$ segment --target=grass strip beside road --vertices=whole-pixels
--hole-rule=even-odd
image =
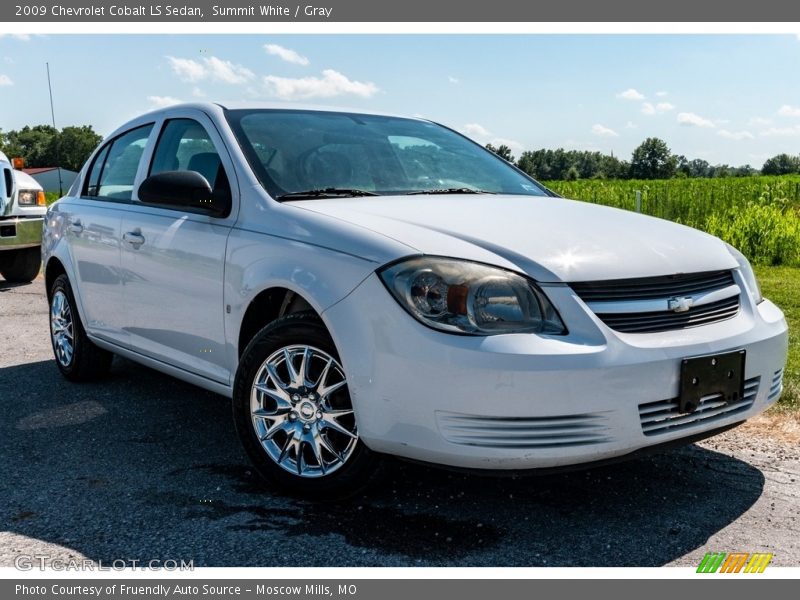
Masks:
[[[783,411],[800,412],[800,268],[786,267],[762,267],[754,267],[764,296],[774,302],[784,311],[789,327],[789,351],[788,360],[784,376],[784,391],[781,399],[773,410]]]

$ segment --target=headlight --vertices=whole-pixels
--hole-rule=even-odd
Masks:
[[[744,255],[731,245],[726,244],[728,250],[737,262],[741,273],[749,290],[751,296],[755,304],[759,304],[763,299],[759,285],[751,265]]]
[[[413,316],[425,325],[447,332],[480,335],[515,333],[566,334],[566,328],[551,303],[533,282],[513,272],[473,262],[435,257],[419,257],[393,264],[379,272],[380,277],[395,299]]]
[[[20,190],[18,194],[18,203],[22,206],[35,206],[37,205],[42,206],[46,205],[44,192],[40,190]]]

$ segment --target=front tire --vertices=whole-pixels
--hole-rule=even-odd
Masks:
[[[107,374],[111,365],[113,354],[95,345],[87,336],[79,316],[69,280],[63,273],[57,277],[51,286],[49,296],[51,341],[57,366],[66,379],[77,382],[97,379]]]
[[[39,247],[27,248],[10,251],[3,251],[0,255],[0,273],[7,281],[15,283],[27,283],[35,279],[39,272],[41,267],[41,251]]]
[[[331,338],[321,321],[313,312],[301,312],[282,317],[261,330],[245,349],[235,378],[233,398],[233,418],[240,440],[259,473],[270,482],[293,494],[329,499],[336,499],[357,493],[368,483],[376,468],[377,458],[359,438],[345,373]]]

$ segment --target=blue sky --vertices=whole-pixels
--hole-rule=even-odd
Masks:
[[[58,125],[89,124],[105,135],[128,118],[161,104],[179,100],[262,99],[344,106],[424,116],[455,127],[481,142],[508,143],[518,155],[523,148],[558,147],[600,150],[625,158],[648,135],[664,138],[674,152],[718,163],[761,165],[766,158],[780,152],[800,154],[800,38],[788,35],[352,35],[53,35],[0,37],[0,128],[7,130],[50,121],[45,64],[50,62]]]

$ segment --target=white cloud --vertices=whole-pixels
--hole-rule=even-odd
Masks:
[[[148,96],[147,99],[153,107],[158,108],[162,108],[170,106],[181,103],[181,100],[170,96],[155,96]]]
[[[619,135],[616,131],[601,124],[594,124],[591,129],[593,134],[602,137],[618,137]]]
[[[4,74],[0,74],[0,87],[9,86],[15,85],[14,84],[12,80],[9,76],[8,76]]]
[[[646,115],[653,115],[670,111],[675,109],[674,105],[668,102],[659,102],[655,104],[648,102],[643,102],[641,112]]]
[[[682,112],[677,115],[677,122],[682,125],[699,127],[704,128],[714,128],[715,126],[713,122],[694,113],[686,112]]]
[[[773,120],[765,118],[756,116],[751,118],[748,122],[749,125],[762,126],[770,125]]]
[[[617,94],[617,98],[634,101],[639,101],[643,100],[647,97],[634,88],[630,88]]]
[[[464,134],[474,139],[480,143],[485,144],[489,143],[496,147],[503,145],[507,146],[514,151],[518,152],[524,149],[523,144],[516,140],[495,136],[485,127],[477,123],[468,123],[461,128]]]
[[[717,132],[718,135],[727,139],[734,140],[738,141],[746,139],[754,139],[755,136],[750,132],[745,130],[737,131],[730,131],[726,129],[722,129]]]
[[[23,34],[0,34],[0,37],[6,37],[6,36],[10,37],[19,41],[25,41],[25,42],[29,41],[33,38],[30,34],[26,34],[22,33]]]
[[[782,127],[784,128],[772,127],[760,131],[758,135],[769,137],[773,136],[776,137],[791,137],[800,136],[800,124],[792,127]]]
[[[467,123],[463,128],[463,132],[469,136],[479,138],[487,138],[491,136],[491,134],[486,128],[481,125],[477,123]]]
[[[171,56],[167,56],[170,66],[173,71],[181,80],[191,82],[203,80],[208,76],[205,68],[201,63],[192,59],[180,58]]]
[[[664,97],[668,95],[668,92],[664,91],[657,91],[655,94],[655,96],[660,97]]]
[[[340,72],[331,69],[327,69],[322,72],[322,77],[288,78],[269,75],[264,77],[263,81],[271,94],[285,100],[290,100],[316,98],[326,98],[348,94],[366,98],[370,98],[380,90],[374,83],[351,80]]]
[[[792,117],[800,117],[800,107],[789,105],[782,105],[778,111],[779,116]]]
[[[243,84],[255,77],[254,73],[248,69],[240,65],[212,56],[204,59],[211,79],[230,84]]]
[[[460,82],[461,81],[457,78],[451,75],[452,76],[448,76],[448,79],[449,83],[454,84],[459,84]]]
[[[192,59],[167,56],[171,68],[182,81],[189,82],[197,82],[205,80],[211,80],[231,84],[242,84],[252,80],[255,76],[253,72],[243,66],[212,56],[203,58],[202,62]]]
[[[280,59],[293,64],[304,66],[308,66],[310,62],[308,58],[299,54],[295,51],[276,44],[265,44],[264,49],[268,54],[279,57]]]
[[[195,86],[191,91],[192,96],[196,98],[202,98],[206,96],[205,92],[200,88]]]

